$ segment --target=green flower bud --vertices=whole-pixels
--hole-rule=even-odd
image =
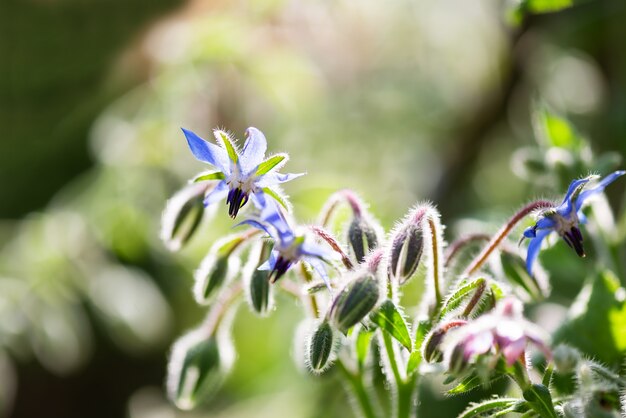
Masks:
[[[318,374],[326,370],[332,363],[332,355],[334,350],[335,342],[334,332],[330,324],[326,320],[317,326],[309,338],[306,351],[306,363],[312,372]]]
[[[261,315],[267,314],[268,310],[271,306],[271,287],[269,281],[269,271],[262,271],[257,269],[251,274],[249,285],[249,298],[251,306],[255,312]]]
[[[420,262],[423,251],[423,241],[422,230],[418,224],[410,223],[396,232],[392,238],[389,256],[388,275],[399,284],[403,284],[412,277]]]
[[[469,363],[465,356],[463,344],[456,344],[450,353],[448,360],[448,372],[452,375],[459,375],[463,373],[467,370]]]
[[[362,263],[368,253],[378,245],[377,229],[374,222],[362,216],[355,216],[349,226],[348,231],[348,242],[353,253],[358,263]]]
[[[215,335],[207,336],[200,330],[195,330],[181,338],[174,344],[168,368],[167,387],[169,397],[179,409],[189,410],[208,399],[220,387],[226,373],[232,364],[233,356],[232,349],[219,343]]]
[[[161,238],[170,251],[177,251],[185,245],[197,229],[201,222],[204,212],[204,206],[203,202],[204,196],[207,190],[207,184],[193,184],[176,193],[168,202],[162,216],[161,229]]]
[[[229,275],[231,268],[228,254],[214,254],[210,253],[202,262],[200,268],[196,271],[195,278],[194,295],[197,302],[202,305],[208,304],[213,296],[226,280]]]
[[[375,277],[368,273],[353,280],[345,286],[333,302],[330,313],[330,317],[334,325],[341,331],[345,333],[350,328],[359,322],[376,306],[380,294],[379,285]]]

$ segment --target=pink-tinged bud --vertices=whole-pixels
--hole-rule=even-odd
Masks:
[[[449,330],[465,325],[468,321],[460,320],[455,320],[440,325],[436,328],[425,338],[423,346],[423,358],[428,362],[440,362],[443,358],[443,353],[440,349],[444,339]]]

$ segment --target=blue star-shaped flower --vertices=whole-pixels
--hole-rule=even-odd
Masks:
[[[616,171],[602,179],[594,188],[583,190],[586,185],[594,176],[572,181],[562,203],[558,206],[544,210],[540,215],[535,225],[526,229],[523,234],[523,238],[530,238],[526,261],[527,271],[531,274],[534,261],[537,258],[543,239],[552,232],[557,232],[571,248],[573,248],[580,257],[584,257],[583,238],[579,227],[579,223],[585,223],[586,219],[581,210],[583,205],[588,198],[603,191],[607,185],[626,173],[626,171]]]
[[[276,282],[288,271],[290,267],[302,260],[311,265],[322,278],[327,286],[330,286],[329,279],[324,265],[334,254],[322,246],[314,242],[304,233],[296,230],[291,226],[278,206],[272,201],[267,201],[258,217],[252,217],[240,223],[247,224],[264,231],[273,239],[275,244],[268,260],[260,266],[258,270],[271,270],[269,277],[271,283]]]
[[[202,174],[193,181],[212,180],[221,180],[211,192],[207,194],[204,200],[204,205],[208,206],[227,197],[230,217],[235,218],[241,208],[247,203],[250,197],[257,208],[262,208],[265,198],[261,195],[265,193],[280,200],[280,194],[272,187],[291,180],[304,174],[281,174],[276,171],[288,161],[288,155],[283,153],[276,154],[264,160],[267,147],[266,139],[262,132],[253,127],[246,129],[246,141],[241,153],[227,133],[221,130],[215,130],[214,135],[219,146],[204,140],[192,131],[182,129],[193,155],[199,160],[214,166],[218,171]]]

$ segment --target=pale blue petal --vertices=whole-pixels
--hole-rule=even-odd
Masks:
[[[258,267],[258,270],[265,271],[269,270],[273,270],[275,266],[277,258],[277,252],[273,250],[270,254],[269,259],[267,260],[262,264]]]
[[[251,200],[257,209],[262,210],[264,209],[267,204],[264,192],[260,191],[255,193],[254,193],[250,195]]]
[[[528,273],[532,275],[532,267],[536,258],[537,258],[540,250],[542,242],[546,236],[550,234],[552,231],[548,229],[538,231],[535,238],[531,239],[528,248],[526,260],[526,266]]]
[[[220,181],[216,187],[210,192],[206,196],[204,200],[204,206],[206,207],[223,199],[227,197],[229,191],[229,187],[225,181]]]
[[[597,186],[591,189],[583,191],[578,197],[576,201],[576,211],[580,210],[585,200],[591,196],[595,194],[601,193],[605,188],[607,186],[618,178],[625,174],[626,174],[626,171],[620,170],[621,171],[616,171],[611,174],[607,176],[599,182]]]
[[[258,178],[258,180],[254,183],[260,188],[267,187],[287,182],[304,175],[306,173],[296,173],[298,174],[289,173],[284,174],[280,173],[270,172]]]
[[[267,228],[267,226],[262,223],[257,221],[258,220],[251,219],[247,219],[237,224],[232,228],[234,228],[238,227],[242,225],[248,225],[263,231],[267,233],[268,235],[274,239],[278,238],[276,236],[271,229]]]
[[[246,131],[246,141],[239,160],[241,165],[242,173],[247,174],[255,170],[259,164],[263,161],[267,148],[267,142],[263,133],[255,127],[249,127]]]
[[[332,258],[332,253],[324,247],[312,242],[306,242],[306,241],[302,243],[300,250],[303,255],[316,257],[321,258]]]
[[[272,226],[276,230],[279,239],[284,245],[289,243],[296,237],[292,229],[277,206],[275,202],[268,200],[266,205],[263,209],[261,215],[262,221]]]
[[[230,175],[230,162],[226,150],[216,145],[206,141],[193,132],[184,128],[181,128],[187,140],[190,149],[195,157],[199,160],[213,165],[227,175]]]
[[[313,268],[320,276],[323,280],[329,290],[331,290],[330,281],[329,277],[326,271],[325,265],[320,259],[313,257],[303,257],[304,261],[310,264]]]

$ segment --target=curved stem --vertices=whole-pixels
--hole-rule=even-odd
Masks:
[[[343,189],[332,194],[327,200],[320,212],[319,224],[323,227],[328,226],[334,212],[337,208],[343,198],[350,206],[355,217],[361,217],[365,209],[365,205],[356,194],[356,193],[349,189]]]
[[[478,241],[489,241],[491,237],[490,235],[481,233],[477,233],[464,236],[456,240],[448,246],[447,250],[444,256],[445,259],[444,266],[449,266],[452,260],[462,249],[468,245]]]
[[[465,270],[463,274],[465,276],[470,276],[480,269],[491,254],[511,231],[524,217],[538,209],[549,208],[554,207],[554,203],[549,201],[542,200],[538,200],[527,205],[522,208],[510,218],[508,222],[497,232],[482,251],[476,256]]]
[[[309,226],[310,230],[314,232],[317,236],[325,241],[330,245],[332,249],[340,255],[344,265],[348,270],[352,270],[354,266],[348,256],[342,248],[338,241],[327,231],[324,228],[314,225]]]
[[[362,376],[361,374],[356,374],[350,371],[339,358],[336,363],[345,381],[348,383],[355,400],[358,404],[364,418],[378,418],[378,416],[371,401],[371,397],[363,383]]]
[[[237,298],[243,294],[243,285],[241,281],[235,281],[219,295],[219,297],[212,306],[206,318],[203,326],[208,336],[212,335],[216,332],[229,309]]]

